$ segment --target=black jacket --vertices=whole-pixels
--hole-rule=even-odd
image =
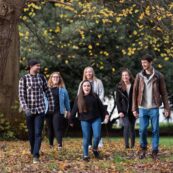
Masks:
[[[133,85],[131,85],[130,92],[129,91],[129,95],[128,97],[128,93],[122,89],[121,84],[118,84],[116,90],[116,101],[118,112],[119,114],[120,112],[124,113],[125,116],[129,116],[134,118],[133,114],[132,113],[132,101],[133,89]]]
[[[71,118],[73,119],[78,111],[79,120],[85,121],[94,119],[98,117],[101,117],[102,119],[102,115],[104,118],[108,113],[105,109],[101,101],[97,95],[93,95],[89,94],[90,95],[84,96],[84,97],[86,104],[86,106],[88,110],[86,112],[82,112],[80,113],[79,111],[77,102],[78,98],[76,98],[76,99],[73,106],[71,113]]]

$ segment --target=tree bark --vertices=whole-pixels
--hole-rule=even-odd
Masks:
[[[18,24],[20,16],[20,15],[25,4],[25,3],[36,2],[41,2],[38,0],[0,0],[0,113],[2,113],[6,116],[11,117],[15,114],[15,112],[12,108],[12,107],[15,103],[16,100],[18,100],[18,96],[19,64],[19,59],[20,55],[19,50],[19,39]],[[54,0],[50,0],[50,2],[56,2],[61,3],[61,2]]]
[[[6,116],[12,116],[14,112],[12,109],[12,105],[14,104],[17,99],[18,78],[19,72],[19,40],[18,23],[21,11],[24,4],[24,1],[18,0],[0,0],[0,113],[2,113]]]

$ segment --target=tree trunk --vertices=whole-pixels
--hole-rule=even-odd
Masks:
[[[24,2],[23,0],[0,0],[0,113],[2,113],[6,116],[11,116],[15,113],[12,109],[12,105],[14,104],[17,99],[18,78],[19,70],[19,42],[18,23],[19,19],[21,10],[23,6]]]

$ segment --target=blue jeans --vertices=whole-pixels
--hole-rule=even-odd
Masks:
[[[39,152],[41,145],[42,132],[44,121],[44,113],[39,113],[41,114],[34,114],[28,117],[27,115],[26,118],[26,122],[28,130],[28,135],[31,148],[31,154],[34,156],[32,157],[37,157],[38,159],[39,155]]]
[[[139,108],[139,119],[140,129],[139,127],[140,142],[141,148],[146,149],[147,149],[147,128],[149,124],[149,120],[151,120],[152,136],[152,150],[154,151],[158,151],[159,141],[159,110],[158,108],[154,108],[148,109]]]
[[[86,121],[81,121],[81,125],[83,137],[83,154],[84,156],[88,156],[88,148],[90,139],[91,131],[91,127],[93,131],[94,142],[93,145],[93,149],[96,150],[98,149],[98,146],[101,134],[101,119],[99,118],[95,118],[97,119]]]

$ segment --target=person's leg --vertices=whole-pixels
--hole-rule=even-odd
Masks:
[[[90,136],[91,128],[91,122],[89,121],[81,121],[81,125],[83,137],[83,153],[84,157],[88,157],[88,149]]]
[[[30,145],[31,149],[30,147],[31,154],[33,154],[35,139],[35,133],[34,122],[35,116],[33,115],[29,116],[30,117],[26,116],[26,122],[28,130],[28,137],[30,144]]]
[[[98,118],[92,121],[93,137],[94,135],[93,147],[93,153],[96,158],[99,158],[98,145],[100,140],[101,134],[101,118]]]
[[[144,109],[140,108],[139,111],[139,126],[141,127],[139,127],[140,143],[141,148],[146,149],[147,147],[147,128],[149,124],[149,120],[148,109]]]
[[[92,127],[91,129],[89,142],[89,146],[92,146],[92,142],[93,134]]]
[[[159,141],[159,109],[157,108],[153,108],[155,109],[150,109],[151,126],[152,130],[152,150],[154,154],[157,154],[158,153]]]
[[[58,113],[54,115],[53,122],[54,132],[58,143],[58,147],[62,147],[62,143],[63,129],[64,119],[63,115],[59,115]]]
[[[92,121],[93,138],[94,136],[93,145],[93,149],[96,150],[98,149],[98,145],[100,140],[101,132],[101,120],[102,119],[98,118]]]
[[[149,122],[148,109],[144,109],[140,108],[139,111],[139,127],[140,125],[139,129],[140,145],[141,149],[139,157],[141,159],[145,158],[147,147],[147,128],[149,124]]]
[[[134,119],[130,119],[129,122],[130,135],[131,141],[131,147],[132,149],[135,145],[135,135],[136,137],[135,132],[135,119],[133,118]]]
[[[122,118],[124,128],[123,129],[123,133],[125,145],[125,148],[129,148],[129,122],[130,124],[128,117],[126,116]]]
[[[49,143],[50,146],[53,146],[54,136],[53,122],[53,114],[49,114],[51,115],[48,115],[46,119],[46,123],[48,131],[48,135]]]
[[[35,129],[35,141],[34,146],[33,155],[35,158],[39,158],[39,152],[41,145],[42,135],[42,131],[44,123],[44,113],[40,113],[42,114],[37,114],[35,117],[35,123],[34,121]]]

